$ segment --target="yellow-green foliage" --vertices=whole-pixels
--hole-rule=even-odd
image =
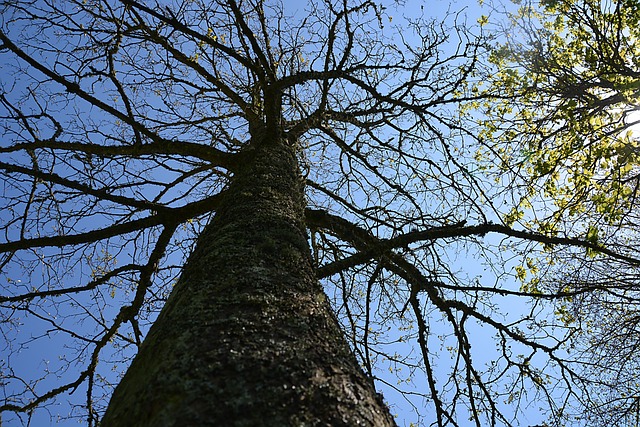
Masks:
[[[539,216],[528,224],[547,234],[553,234],[559,221],[571,222],[590,214],[593,228],[619,222],[630,207],[629,200],[636,187],[636,177],[640,172],[640,147],[628,114],[640,104],[640,79],[637,74],[640,64],[640,6],[637,1],[623,0],[546,0],[538,7],[522,6],[510,15],[512,27],[503,34],[490,59],[495,71],[492,82],[479,85],[473,91],[502,96],[503,101],[492,100],[470,107],[481,112],[482,131],[478,137],[487,142],[487,152],[478,152],[475,158],[499,162],[494,167],[502,172],[516,173],[526,189],[519,192],[520,199],[516,207],[505,213],[504,220],[507,224],[527,220],[526,209],[544,199],[547,212],[542,221]],[[598,233],[590,228],[586,238],[591,242]]]

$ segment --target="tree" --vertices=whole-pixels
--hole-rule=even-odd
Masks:
[[[417,13],[394,24],[392,10],[372,1],[318,1],[297,10],[275,1],[188,1],[151,5],[128,1],[8,2],[3,4],[0,46],[7,76],[2,81],[3,173],[2,310],[7,359],[3,360],[4,410],[29,415],[75,389],[86,391],[82,412],[89,425],[176,425],[393,425],[394,421],[372,384],[400,392],[416,410],[417,421],[437,425],[517,425],[527,405],[542,401],[550,423],[562,421],[570,407],[599,392],[581,368],[608,343],[580,343],[591,331],[571,320],[573,299],[594,297],[593,310],[608,307],[597,300],[603,265],[618,265],[629,273],[638,265],[632,246],[613,246],[589,233],[551,233],[524,223],[517,229],[503,203],[521,187],[491,184],[495,158],[481,159],[482,147],[501,148],[477,137],[463,109],[487,101],[495,104],[506,96],[478,89],[475,83],[496,70],[484,60],[490,46],[480,26],[465,27],[456,17],[431,21]],[[61,346],[60,359],[34,373],[21,371],[16,356],[42,341]],[[589,286],[571,287],[573,275],[555,289],[525,280],[528,273],[549,280],[556,276],[552,263],[594,275],[583,279]],[[463,270],[456,258],[467,252],[498,276]],[[380,373],[383,368],[395,371],[399,383],[392,383]],[[486,341],[495,335],[496,350],[487,357]],[[109,370],[126,371],[116,387]],[[40,321],[21,335],[20,323]],[[532,178],[520,175],[516,184],[526,185]],[[515,90],[506,99],[519,99]]]

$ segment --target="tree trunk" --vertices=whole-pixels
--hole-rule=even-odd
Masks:
[[[253,144],[251,154],[236,173],[213,220],[203,231],[179,281],[129,369],[114,393],[101,426],[305,426],[309,425],[334,426],[391,426],[395,423],[357,363],[344,338],[322,289],[314,275],[303,217],[305,207],[303,186],[294,149],[281,139],[273,138],[271,143]]]

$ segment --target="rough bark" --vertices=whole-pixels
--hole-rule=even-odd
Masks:
[[[280,138],[270,143],[253,144],[251,153],[237,171],[212,222],[203,231],[178,283],[128,371],[114,393],[101,426],[314,426],[353,426],[360,425],[391,426],[395,423],[356,361],[344,339],[323,291],[314,274],[304,223],[304,193],[294,149]]]

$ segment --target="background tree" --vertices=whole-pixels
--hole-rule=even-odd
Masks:
[[[466,27],[453,16],[430,21],[419,9],[406,14],[371,1],[310,1],[299,10],[277,2],[249,1],[204,2],[188,1],[149,5],[128,1],[3,2],[1,31],[2,79],[2,257],[3,409],[27,423],[31,415],[81,390],[85,399],[69,414],[95,426],[105,413],[104,425],[117,425],[122,416],[157,424],[216,422],[294,424],[392,424],[371,383],[383,389],[388,400],[402,396],[415,413],[403,419],[432,425],[528,425],[527,407],[540,404],[549,423],[563,423],[571,404],[582,408],[605,395],[586,367],[605,351],[630,376],[633,358],[624,363],[607,340],[595,341],[590,318],[611,308],[601,296],[633,290],[634,247],[602,240],[601,232],[569,227],[557,234],[523,221],[516,229],[511,200],[533,180],[527,174],[509,175],[490,167],[506,155],[503,144],[479,135],[457,108],[519,97],[518,80],[497,82],[505,93],[477,89],[497,68],[483,61],[488,46],[479,26]],[[617,264],[628,274],[613,286],[599,284]],[[545,286],[559,269],[568,275],[560,287]],[[139,347],[139,354],[122,380],[111,372],[123,373]],[[28,369],[23,357],[31,351],[37,356]],[[623,394],[610,388],[612,403]],[[41,354],[59,355],[43,363]]]
[[[485,103],[482,107],[482,137],[499,143],[481,151],[502,158],[495,168],[519,184],[515,206],[505,218],[508,224],[518,224],[551,236],[583,235],[585,239],[621,253],[637,253],[638,224],[639,158],[638,142],[640,70],[640,5],[634,1],[550,0],[538,3],[524,2],[507,12],[500,6],[495,9],[508,18],[508,24],[502,28],[504,37],[493,53],[491,60],[501,72],[496,73],[485,93],[518,98],[519,102]],[[572,296],[559,306],[574,335],[571,346],[582,360],[574,393],[585,405],[562,405],[563,412],[570,411],[590,425],[637,425],[640,419],[640,384],[638,360],[640,300],[637,265],[604,259],[593,252],[560,254],[548,247],[551,260],[556,264],[524,285],[539,292],[566,292]],[[526,207],[534,205],[535,216]]]

